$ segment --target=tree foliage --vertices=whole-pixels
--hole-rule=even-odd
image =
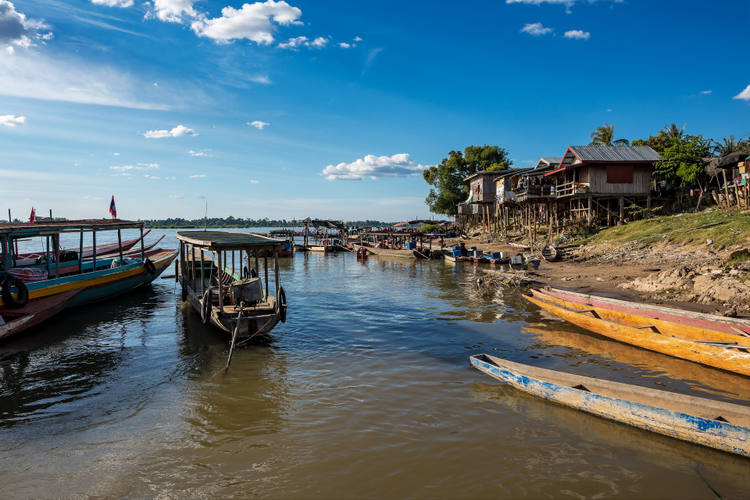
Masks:
[[[486,145],[482,146],[467,146],[464,151],[450,151],[449,155],[438,164],[423,171],[423,176],[426,182],[432,186],[426,200],[427,205],[433,213],[449,215],[457,215],[457,205],[468,197],[468,184],[463,180],[468,176],[481,171],[499,171],[507,169],[513,164],[506,149],[496,146]]]
[[[711,141],[699,136],[682,134],[679,138],[672,137],[671,142],[660,153],[660,159],[655,165],[652,175],[655,180],[663,180],[672,185],[690,186],[701,185],[704,175],[704,159],[710,155],[711,147]]]
[[[606,124],[599,127],[593,132],[590,135],[591,141],[590,145],[619,146],[625,146],[629,145],[629,141],[626,139],[620,139],[614,140],[614,125],[610,124]]]
[[[713,151],[718,156],[724,156],[733,153],[750,151],[750,138],[745,140],[741,139],[735,139],[735,135],[730,135],[730,136],[723,138],[721,142],[717,141],[713,141]]]

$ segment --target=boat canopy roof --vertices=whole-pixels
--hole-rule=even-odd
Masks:
[[[267,233],[270,235],[282,235],[287,236],[292,235],[292,237],[295,233],[295,231],[291,229],[273,229],[275,230],[271,230]]]
[[[231,250],[254,249],[271,249],[284,246],[285,241],[271,238],[257,234],[233,232],[215,231],[181,231],[176,233],[177,239],[186,243],[199,247],[204,247],[210,250]]]
[[[132,221],[116,219],[88,219],[86,220],[50,221],[14,223],[0,223],[0,235],[23,236],[40,236],[65,232],[95,231],[123,229],[142,228],[145,224],[140,221]]]

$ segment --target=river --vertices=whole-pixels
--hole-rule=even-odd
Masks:
[[[269,341],[236,351],[228,374],[223,373],[229,345],[223,333],[201,324],[198,313],[180,302],[174,279],[157,279],[151,286],[107,302],[68,311],[24,337],[0,344],[0,480],[3,497],[202,497],[229,496],[271,498],[507,498],[572,497],[715,498],[710,488],[727,498],[747,497],[750,486],[750,460],[649,433],[544,402],[505,386],[469,367],[468,355],[485,352],[540,366],[750,405],[750,380],[604,340],[538,311],[511,288],[488,296],[476,292],[473,267],[434,261],[406,262],[372,256],[362,264],[351,254],[297,254],[281,261],[281,279],[289,301],[288,321],[276,327]],[[148,239],[164,234],[162,248],[175,248],[174,230],[154,230]],[[78,246],[74,234],[68,246]]]

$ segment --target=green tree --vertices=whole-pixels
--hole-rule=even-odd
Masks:
[[[468,185],[464,180],[468,176],[481,171],[500,171],[508,168],[513,164],[506,149],[496,146],[483,145],[485,146],[467,146],[464,151],[450,151],[449,155],[438,164],[423,171],[423,176],[426,182],[432,186],[425,202],[433,213],[449,215],[457,215],[457,205],[468,197],[469,190]]]
[[[614,125],[610,124],[606,124],[599,127],[593,132],[590,135],[591,141],[590,145],[621,146],[626,146],[630,144],[627,139],[620,139],[614,140]]]
[[[730,135],[730,136],[723,138],[721,142],[713,141],[713,151],[718,156],[724,156],[736,152],[743,152],[750,151],[750,137],[746,140],[739,139],[735,139],[734,135]]]
[[[661,130],[659,135],[663,135],[665,138],[671,142],[674,141],[680,141],[683,139],[685,126],[679,127],[673,123],[670,125],[666,126]]]
[[[652,175],[655,180],[664,180],[673,185],[690,186],[701,185],[704,174],[704,159],[710,155],[711,141],[705,139],[701,136],[684,135],[679,139],[673,139],[672,143],[660,152],[660,160],[656,162]]]

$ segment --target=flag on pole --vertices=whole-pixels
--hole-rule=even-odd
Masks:
[[[36,208],[32,207],[30,215],[29,222],[33,223],[37,222],[35,211],[35,209]]]
[[[116,218],[117,216],[116,208],[115,203],[114,196],[112,195],[111,201],[109,209],[109,213],[111,214],[113,218]]]

